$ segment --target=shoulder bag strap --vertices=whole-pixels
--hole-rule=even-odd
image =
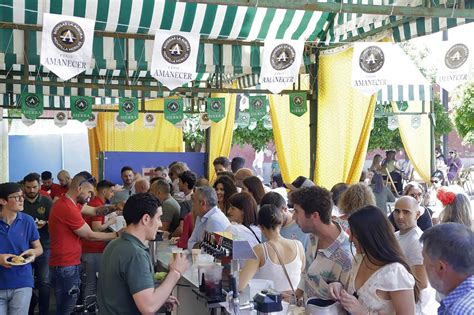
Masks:
[[[279,254],[279,253],[274,246],[274,245],[267,241],[266,243],[270,245],[275,252],[279,261],[284,271],[286,277],[289,283],[293,293],[294,297],[296,297],[296,293],[294,288],[292,284],[289,276],[284,263],[283,262]],[[270,259],[270,258],[271,257],[267,258]]]
[[[256,234],[249,226],[243,225],[244,226],[250,230],[255,237],[258,243],[261,244],[261,241]]]

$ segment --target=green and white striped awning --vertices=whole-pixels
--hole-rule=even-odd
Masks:
[[[395,101],[433,101],[433,90],[431,85],[408,85],[388,85],[377,93],[377,102],[381,103]]]

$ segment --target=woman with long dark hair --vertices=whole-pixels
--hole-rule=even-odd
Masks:
[[[214,183],[213,188],[215,189],[218,199],[218,206],[227,216],[227,212],[230,206],[229,202],[229,198],[236,193],[237,193],[237,189],[232,179],[227,176],[219,176]]]
[[[243,191],[246,191],[250,193],[254,198],[258,205],[259,203],[260,205],[261,200],[265,194],[265,190],[262,182],[258,177],[254,176],[246,177],[243,181]]]
[[[419,288],[406,262],[402,251],[394,235],[392,227],[384,214],[376,206],[366,206],[356,211],[349,216],[350,238],[357,252],[348,284],[343,284],[336,282],[330,284],[330,292],[333,298],[339,301],[346,310],[353,315],[362,314],[397,314],[408,315],[415,314],[415,303],[418,302]]]

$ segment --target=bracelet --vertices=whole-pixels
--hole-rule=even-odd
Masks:
[[[173,272],[176,272],[178,275],[180,279],[182,277],[182,275],[178,270],[174,269],[170,270]]]

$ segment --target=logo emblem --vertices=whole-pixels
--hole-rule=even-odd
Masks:
[[[96,115],[93,113],[91,113],[90,117],[88,119],[89,122],[94,122],[96,119]]]
[[[258,109],[260,109],[263,105],[263,101],[260,99],[255,99],[252,104],[253,108]]]
[[[375,46],[370,46],[365,49],[361,52],[359,59],[359,65],[362,70],[367,73],[374,73],[378,71],[383,67],[385,59],[383,51],[379,47]]]
[[[189,41],[185,37],[178,35],[173,35],[165,40],[162,46],[162,55],[164,59],[168,62],[172,64],[180,64],[187,60],[190,56],[191,48]]]
[[[450,69],[456,69],[462,66],[467,60],[469,56],[469,50],[467,46],[461,43],[453,45],[446,53],[445,56],[445,62],[446,66]]]
[[[294,63],[296,54],[294,49],[291,45],[285,44],[280,44],[274,48],[271,54],[270,59],[271,66],[276,70],[280,71],[288,68]]]
[[[76,99],[75,105],[74,103],[75,108],[82,112],[87,110],[89,106],[88,102],[86,100],[82,99],[78,99],[77,101]]]
[[[53,29],[51,34],[53,43],[59,50],[70,53],[74,52],[78,50],[83,46],[85,37],[84,36],[84,32],[80,26],[76,23],[71,21],[63,21],[55,25]]]
[[[59,121],[64,121],[66,119],[66,115],[62,112],[60,112],[56,114],[56,119]]]
[[[145,118],[148,123],[150,123],[154,121],[154,116],[151,114],[146,114]]]
[[[179,104],[177,102],[171,101],[173,102],[169,102],[167,106],[168,110],[172,113],[176,113],[179,109]]]
[[[40,100],[36,95],[28,95],[25,100],[26,106],[30,108],[37,108],[39,106]]]
[[[294,105],[297,106],[302,106],[303,104],[303,98],[299,96],[295,96],[293,100]]]
[[[221,102],[219,101],[213,101],[211,104],[211,110],[216,112],[220,111],[222,106],[221,107]]]
[[[129,113],[133,111],[135,107],[135,104],[133,102],[129,101],[125,101],[122,106],[123,106],[123,110],[127,113]]]
[[[206,113],[204,113],[201,117],[202,121],[204,122],[208,122],[209,120],[208,114]]]
[[[46,209],[44,208],[46,207],[40,207],[37,209],[37,213],[41,215],[45,214]]]

